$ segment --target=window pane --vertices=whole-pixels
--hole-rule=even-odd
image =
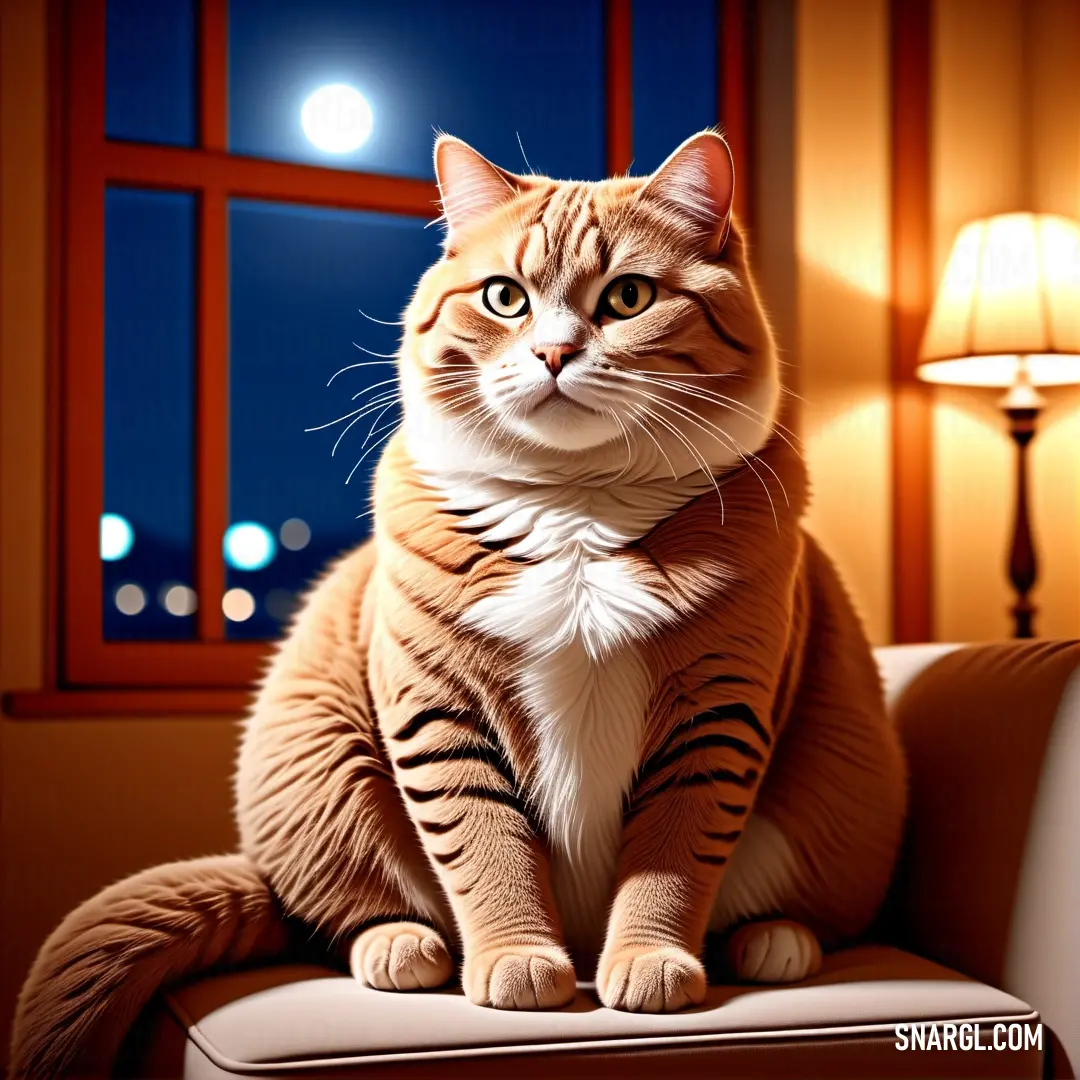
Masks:
[[[655,170],[679,143],[701,129],[717,123],[719,92],[717,60],[718,33],[715,0],[681,0],[677,3],[638,3],[633,5],[632,57],[634,174],[642,175]]]
[[[604,58],[602,0],[549,0],[541,7],[484,0],[274,0],[231,0],[229,7],[229,128],[231,149],[238,153],[425,178],[431,177],[432,127],[458,135],[507,168],[525,170],[517,134],[535,170],[557,176],[594,179],[604,175]],[[301,107],[319,88],[343,83],[361,94],[370,109],[370,135],[360,147],[335,153],[321,150],[306,136],[301,124]],[[332,95],[313,108],[312,133],[325,144],[336,135],[347,148],[363,129],[363,105]]]
[[[190,194],[108,189],[105,210],[105,348],[104,501],[101,535],[103,566],[103,628],[105,639],[179,639],[192,637],[193,490],[195,202]]]
[[[196,144],[196,97],[195,0],[107,0],[106,51],[106,135],[110,138],[187,146]]]
[[[382,214],[327,210],[236,200],[230,206],[230,529],[226,542],[228,635],[233,638],[258,638],[277,635],[295,597],[332,557],[355,546],[370,532],[369,495],[373,467],[398,415],[394,397],[395,366],[353,348],[353,342],[378,353],[394,353],[400,330],[369,321],[358,310],[381,320],[398,321],[423,270],[438,257],[439,234],[422,220]],[[348,420],[318,431],[305,432],[371,402],[377,407],[345,431]]]

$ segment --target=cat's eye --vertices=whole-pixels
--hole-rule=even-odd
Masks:
[[[598,316],[608,315],[618,319],[627,319],[637,316],[651,306],[656,296],[656,286],[650,279],[640,275],[624,275],[611,282],[602,294]]]
[[[524,316],[529,310],[529,297],[521,286],[509,278],[495,277],[485,282],[482,294],[482,300],[485,307],[494,314],[502,318],[511,319]]]

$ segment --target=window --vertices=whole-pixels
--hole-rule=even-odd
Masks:
[[[329,559],[365,539],[371,470],[396,417],[392,361],[401,313],[422,270],[438,257],[435,186],[430,173],[432,128],[451,130],[500,163],[587,179],[626,169],[637,149],[636,173],[653,168],[678,141],[719,118],[722,97],[735,152],[745,145],[745,93],[732,97],[729,57],[745,50],[748,6],[736,0],[632,5],[624,0],[551,0],[542,10],[481,0],[450,4],[432,0],[81,0],[64,5],[63,220],[57,250],[61,263],[58,469],[62,484],[57,517],[59,682],[62,688],[242,688],[305,587]],[[348,426],[355,402],[378,405]]]

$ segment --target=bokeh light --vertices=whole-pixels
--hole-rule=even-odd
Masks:
[[[259,570],[267,566],[273,559],[276,553],[276,543],[274,537],[266,527],[254,522],[241,522],[231,525],[226,531],[223,545],[226,562],[234,569],[252,571]]]
[[[170,614],[177,617],[183,617],[193,615],[197,609],[197,595],[193,589],[183,584],[174,583],[164,586],[159,594],[162,607]]]
[[[114,513],[104,513],[100,519],[100,558],[105,561],[117,561],[127,556],[130,552],[134,542],[134,529],[125,517]]]
[[[283,523],[279,531],[279,538],[282,546],[291,551],[298,551],[307,546],[311,538],[311,530],[307,523],[299,518],[290,518]]]
[[[285,622],[291,617],[297,606],[298,596],[288,589],[276,588],[270,590],[265,599],[265,606],[268,613],[279,622]]]
[[[239,588],[232,588],[225,593],[222,600],[222,609],[225,617],[234,622],[243,622],[250,618],[255,613],[255,602],[251,593],[245,589]]]
[[[141,587],[133,583],[126,583],[118,588],[114,595],[114,601],[117,609],[123,614],[129,616],[137,615],[144,610],[146,603],[146,594]]]

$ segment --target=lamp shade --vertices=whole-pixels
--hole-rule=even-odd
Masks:
[[[922,342],[918,375],[927,381],[960,385],[1007,387],[1014,384],[1022,372],[1029,384],[1046,386],[1080,382],[1080,222],[1058,215],[1011,213],[969,223],[958,234],[948,260]]]

